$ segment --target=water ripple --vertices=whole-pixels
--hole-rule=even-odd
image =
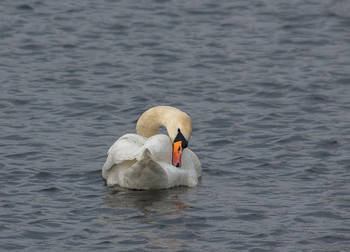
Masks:
[[[28,1],[22,4],[6,1],[1,3],[0,77],[1,81],[0,104],[0,198],[0,250],[9,251],[27,250],[90,251],[101,250],[146,251],[347,251],[350,237],[347,222],[349,218],[350,124],[349,81],[349,3],[345,1],[286,1],[277,3],[266,1],[150,1],[146,3],[126,1]],[[145,109],[156,105],[173,105],[189,113],[193,119],[194,129],[189,147],[198,154],[203,166],[203,175],[197,187],[154,191],[137,191],[116,187],[107,187],[99,174],[109,147],[122,134],[135,132],[135,122]]]

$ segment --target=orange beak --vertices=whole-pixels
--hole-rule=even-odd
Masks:
[[[182,141],[178,141],[173,143],[173,151],[172,160],[172,164],[177,167],[181,167],[181,158],[183,150],[182,145]]]

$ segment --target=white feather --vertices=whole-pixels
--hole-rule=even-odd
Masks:
[[[109,150],[107,159],[102,169],[102,175],[109,185],[119,184],[121,186],[134,189],[154,189],[169,188],[182,185],[192,187],[197,185],[198,179],[201,175],[201,165],[197,156],[187,148],[183,150],[182,159],[182,163],[181,167],[176,167],[171,164],[172,154],[172,143],[168,136],[160,134],[152,136],[148,139],[136,134],[126,134],[120,138],[113,144]]]

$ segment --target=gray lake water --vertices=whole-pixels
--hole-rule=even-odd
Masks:
[[[111,1],[35,0],[19,1],[5,0],[0,3],[0,251],[297,251],[350,251],[350,1],[346,0],[220,1],[150,1]],[[151,191],[134,191],[117,186],[107,187],[100,174],[109,147],[123,134],[135,132],[135,123],[144,110],[155,105],[169,105],[181,108],[193,117],[194,132],[189,145],[202,161],[203,175],[198,187]]]

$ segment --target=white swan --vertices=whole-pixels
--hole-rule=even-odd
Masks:
[[[169,188],[182,185],[192,187],[197,185],[202,169],[201,164],[198,158],[192,151],[187,148],[188,141],[192,133],[192,120],[187,114],[176,108],[167,106],[158,106],[150,109],[143,113],[139,119],[136,126],[137,134],[127,134],[122,136],[112,145],[108,151],[108,157],[102,169],[102,177],[107,181],[107,185],[111,185],[118,184],[123,187],[134,189],[158,189]],[[165,126],[169,136],[159,133],[159,127]]]

